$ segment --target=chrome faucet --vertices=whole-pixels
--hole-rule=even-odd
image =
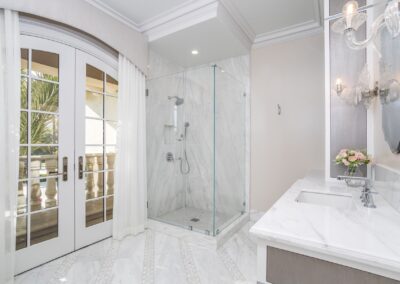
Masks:
[[[349,180],[362,181],[363,183],[363,189],[360,198],[365,207],[370,208],[376,208],[376,206],[373,199],[373,194],[371,190],[372,186],[372,183],[370,179],[363,177],[342,176],[338,176],[337,179],[340,180]]]

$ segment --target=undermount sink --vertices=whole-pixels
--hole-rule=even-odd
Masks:
[[[322,206],[335,208],[341,210],[347,209],[351,209],[355,207],[351,195],[344,195],[332,193],[315,192],[311,191],[304,190],[301,191],[296,199],[296,202],[312,204]]]

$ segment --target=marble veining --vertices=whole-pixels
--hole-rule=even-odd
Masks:
[[[323,178],[310,177],[296,182],[251,229],[252,234],[267,242],[280,244],[298,249],[302,251],[310,251],[331,257],[337,261],[342,260],[363,267],[368,271],[372,269],[374,273],[382,273],[383,276],[392,277],[400,280],[400,214],[379,194],[374,194],[376,209],[370,209],[363,207],[359,198],[361,189],[346,188],[342,183],[334,182],[325,182]],[[332,207],[301,203],[295,201],[300,192],[305,189],[320,192],[325,192],[343,194],[351,194],[355,207],[351,209],[340,211]]]
[[[15,277],[15,284],[71,283],[76,284],[104,283],[117,284],[137,284],[141,283],[172,284],[223,284],[256,283],[256,246],[255,239],[249,235],[249,228],[255,223],[252,221],[245,224],[239,232],[234,235],[218,250],[212,249],[185,241],[185,233],[178,237],[165,234],[161,232],[148,229],[143,233],[136,236],[129,236],[120,241],[109,239],[105,240],[53,261]]]

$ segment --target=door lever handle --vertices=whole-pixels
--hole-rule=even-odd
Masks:
[[[63,171],[60,173],[52,171],[49,172],[49,176],[62,176],[62,180],[65,181],[69,180],[68,179],[68,159],[67,157],[63,157],[63,163],[62,167]]]
[[[78,169],[79,173],[78,174],[78,178],[81,179],[83,178],[83,158],[84,157],[80,156],[78,158]]]

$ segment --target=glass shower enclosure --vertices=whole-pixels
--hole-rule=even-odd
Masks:
[[[148,216],[152,219],[209,235],[215,236],[245,212],[246,205],[245,182],[245,173],[246,93],[246,88],[244,84],[216,65],[190,69],[175,74],[149,79],[147,83],[147,98],[146,103],[147,131]]]

